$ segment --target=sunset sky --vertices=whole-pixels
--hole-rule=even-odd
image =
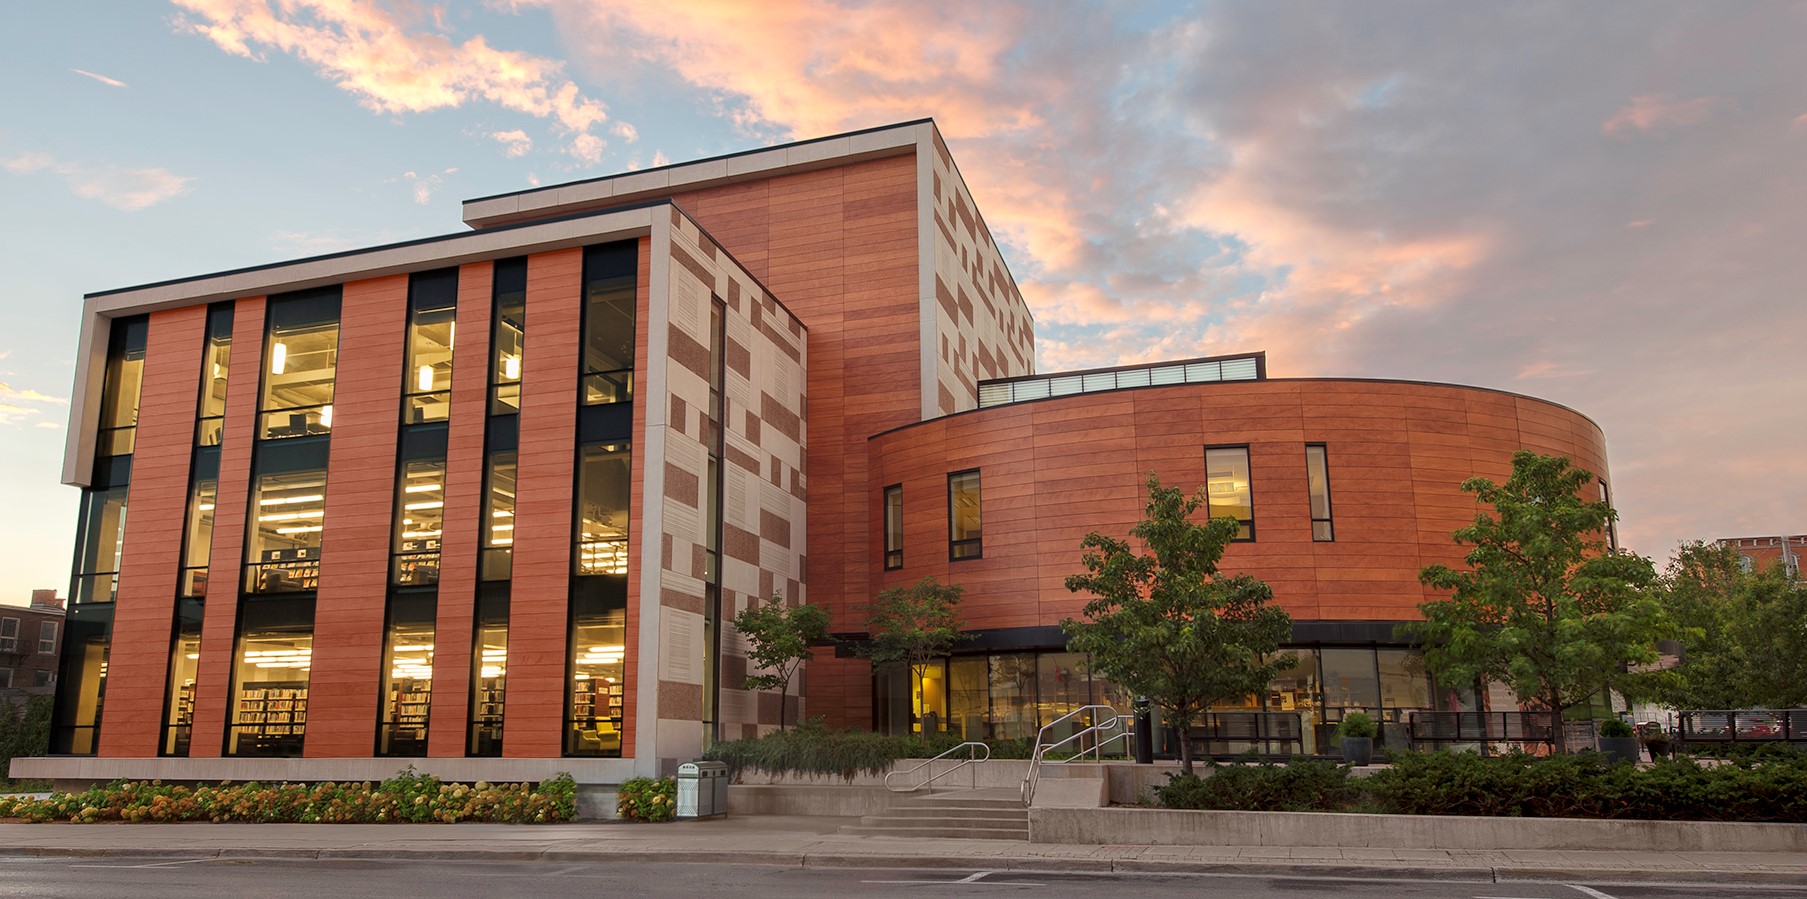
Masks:
[[[1807,43],[1807,2],[1013,4],[495,0],[440,4],[335,0],[32,3],[9,11],[0,62],[0,256],[8,273],[0,348],[0,601],[24,602],[31,587],[67,589],[78,491],[58,484],[81,296],[86,292],[460,230],[459,200],[924,117],[936,119],[1036,316],[1042,371],[1266,349],[1271,376],[1393,377],[1472,384],[1526,393],[1574,406],[1605,428],[1625,543],[1661,563],[1682,539],[1807,532],[1807,479],[1795,455],[1807,441]]]

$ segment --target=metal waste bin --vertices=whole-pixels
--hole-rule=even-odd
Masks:
[[[711,761],[698,761],[681,764],[678,769],[677,784],[676,818],[689,819],[725,815],[727,811],[728,766],[724,763]]]

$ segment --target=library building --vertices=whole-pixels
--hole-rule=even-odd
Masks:
[[[1431,595],[1417,580],[1423,565],[1461,561],[1450,535],[1476,512],[1457,484],[1474,474],[1503,479],[1517,449],[1567,456],[1608,483],[1603,434],[1588,417],[1558,404],[1495,389],[1411,381],[1272,377],[1259,350],[1088,371],[1037,372],[1034,318],[935,123],[925,120],[467,201],[456,234],[91,293],[84,299],[63,481],[82,491],[49,757],[15,761],[12,776],[56,780],[380,779],[407,765],[454,780],[536,780],[564,770],[590,785],[670,772],[714,741],[757,735],[806,717],[840,727],[1016,739],[1086,703],[1131,703],[1066,649],[1059,625],[1087,601],[1064,588],[1089,530],[1122,536],[1142,517],[1147,476],[1209,496],[1209,514],[1241,522],[1223,567],[1263,578],[1292,618],[1300,664],[1242,707],[1297,712],[1304,726],[1272,751],[1317,752],[1341,715],[1359,708],[1394,728],[1414,709],[1474,709],[1488,698],[1433,683],[1393,631]],[[929,577],[965,588],[960,611],[970,638],[918,680],[856,657],[873,595]],[[825,607],[839,642],[818,648],[783,704],[777,691],[744,689],[751,664],[733,616],[769,598]]]

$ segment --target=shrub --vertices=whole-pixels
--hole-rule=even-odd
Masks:
[[[1599,728],[1599,735],[1603,738],[1629,738],[1634,736],[1635,732],[1631,725],[1617,718],[1603,720]]]
[[[672,820],[676,813],[676,779],[671,777],[657,778],[633,778],[622,784],[618,792],[618,812],[624,820],[656,823]]]
[[[1283,765],[1270,763],[1221,765],[1210,762],[1208,778],[1188,774],[1170,775],[1169,784],[1154,787],[1154,792],[1161,805],[1169,808],[1256,811],[1343,811],[1358,803],[1360,798],[1350,780],[1349,767],[1322,760],[1295,758]]]
[[[256,782],[193,787],[165,784],[160,781],[116,781],[77,793],[56,793],[47,798],[0,797],[0,818],[18,818],[28,822],[69,821],[74,823],[168,821],[319,823],[375,823],[398,822],[449,823],[472,821],[495,823],[556,823],[574,818],[576,786],[570,774],[560,774],[538,784],[449,784],[410,768],[381,783],[264,784]]]
[[[1374,738],[1378,732],[1378,728],[1374,720],[1366,714],[1361,712],[1349,712],[1341,721],[1338,731],[1338,736],[1345,738]]]

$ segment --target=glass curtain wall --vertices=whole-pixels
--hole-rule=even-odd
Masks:
[[[183,598],[201,598],[207,595],[212,534],[218,491],[219,450],[214,447],[202,447],[195,450],[184,532],[179,594]]]
[[[443,533],[446,463],[443,457],[401,462],[397,481],[392,546],[391,581],[392,585],[429,587],[438,584],[441,538]]]
[[[259,439],[266,440],[323,435],[331,431],[339,335],[340,289],[336,287],[273,298],[267,305],[265,360],[260,401]]]
[[[201,374],[201,391],[198,408],[196,438],[196,446],[219,446],[223,438],[226,396],[229,377],[234,309],[232,303],[220,303],[209,308],[207,331]]]
[[[236,757],[295,757],[303,752],[313,636],[313,603],[310,598],[248,599],[242,607],[234,676],[235,690],[224,754]]]
[[[394,595],[390,600],[383,666],[384,674],[376,753],[381,756],[426,757],[435,647],[436,597],[431,592]]]
[[[575,574],[580,575],[625,575],[627,571],[631,478],[631,450],[626,442],[583,447],[580,451],[578,495],[578,535]]]
[[[636,301],[637,242],[629,241],[586,248],[584,261],[585,295],[581,403],[587,406],[626,402],[632,399],[637,316]]]
[[[489,415],[512,415],[519,412],[521,383],[524,365],[524,338],[526,318],[526,259],[512,259],[495,262],[493,284]]]
[[[508,652],[508,597],[505,584],[486,584],[479,587],[472,659],[471,718],[468,731],[467,755],[475,757],[499,757],[502,751]],[[498,592],[494,587],[505,588]]]
[[[412,274],[410,281],[410,312],[408,325],[402,422],[407,426],[447,421],[449,417],[451,380],[456,316],[457,268]]]
[[[77,538],[75,570],[71,592],[71,604],[110,603],[115,600],[127,513],[128,484],[125,480],[115,484],[104,482],[97,478],[95,485],[83,492]],[[129,465],[108,467],[115,472],[129,472]],[[113,472],[103,470],[99,475],[106,477]]]
[[[164,715],[164,734],[159,753],[164,756],[184,757],[189,756],[198,671],[203,608],[201,601],[194,599],[180,599],[177,604],[174,630],[172,639]]]
[[[138,416],[144,359],[148,334],[148,319],[144,317],[114,320],[111,330],[99,425],[98,456],[106,457],[131,455],[135,445],[135,427]]]

